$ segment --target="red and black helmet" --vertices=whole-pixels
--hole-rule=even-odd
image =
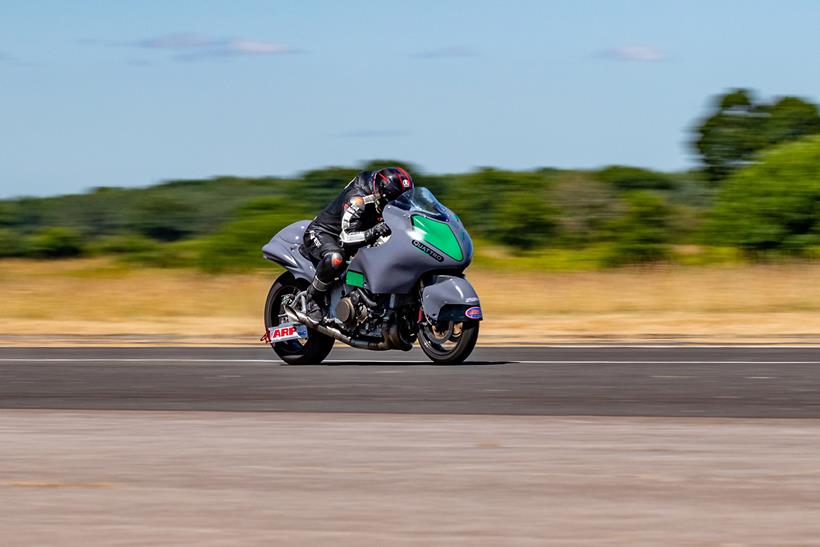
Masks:
[[[374,193],[381,205],[394,200],[406,191],[412,189],[414,185],[412,178],[406,170],[400,167],[387,167],[374,172],[373,177],[373,186]]]

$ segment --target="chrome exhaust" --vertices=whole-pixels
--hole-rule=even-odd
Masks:
[[[294,309],[287,304],[284,308],[286,313],[291,320],[304,324],[309,328],[333,338],[358,349],[364,349],[378,351],[383,351],[393,349],[393,346],[386,340],[374,342],[357,338],[351,338],[337,329],[313,322],[302,312]]]

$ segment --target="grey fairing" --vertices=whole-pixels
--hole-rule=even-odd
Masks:
[[[459,222],[454,220],[449,222],[464,239],[460,243],[464,252],[463,260],[457,261],[443,253],[441,262],[418,250],[411,242],[419,237],[415,234],[411,221],[411,213],[390,205],[383,210],[383,218],[391,230],[391,235],[382,245],[360,248],[349,265],[348,270],[364,274],[367,289],[375,293],[390,294],[407,294],[412,292],[424,274],[439,271],[462,272],[470,263],[473,255],[468,251],[472,244]]]
[[[463,312],[467,307],[480,306],[478,295],[472,286],[465,278],[446,275],[437,275],[432,284],[425,286],[422,295],[422,307],[426,316],[434,320],[438,320],[440,314],[448,307],[459,307],[463,317]]]
[[[311,221],[303,220],[292,224],[279,231],[262,249],[265,258],[283,266],[298,279],[303,279],[309,282],[313,279],[315,272],[313,264],[299,252],[299,248],[303,241],[304,232]]]

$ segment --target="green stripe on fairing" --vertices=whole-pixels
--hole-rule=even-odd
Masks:
[[[346,275],[346,279],[345,281],[347,285],[357,287],[364,288],[365,282],[365,278],[363,274],[358,272],[348,270]]]
[[[413,224],[417,231],[421,233],[425,242],[435,247],[456,261],[463,261],[463,252],[455,235],[450,227],[447,223],[435,220],[419,215],[413,215],[412,220]]]

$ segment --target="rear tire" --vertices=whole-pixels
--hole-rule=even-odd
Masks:
[[[431,331],[429,327],[425,327],[419,330],[418,337],[421,348],[430,359],[437,364],[457,364],[463,362],[472,352],[476,344],[479,331],[479,321],[465,320],[460,322],[448,322],[446,332],[450,333],[449,337],[443,344],[440,339],[436,339],[435,333]],[[452,342],[453,346],[445,347],[445,342]],[[459,330],[458,336],[454,333]],[[460,325],[460,329],[456,328]]]
[[[307,340],[300,339],[270,344],[272,348],[279,358],[288,364],[297,365],[319,364],[325,359],[332,349],[334,342],[333,338],[309,328]],[[285,272],[272,285],[267,296],[264,312],[264,320],[266,329],[280,325],[280,315],[284,314],[282,301],[285,296],[293,295],[307,288],[307,282],[296,280],[292,274]]]

